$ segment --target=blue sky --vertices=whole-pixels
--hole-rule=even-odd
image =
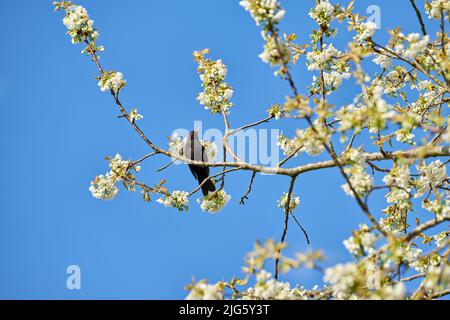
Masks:
[[[236,203],[246,189],[251,173],[231,174],[227,180],[227,191],[234,197],[224,211],[217,215],[204,214],[195,203],[187,214],[143,202],[139,195],[121,190],[118,198],[110,203],[94,199],[88,190],[89,182],[97,175],[108,171],[103,157],[120,153],[126,158],[135,159],[149,152],[147,147],[123,120],[117,119],[118,113],[109,95],[100,92],[95,79],[95,66],[79,53],[83,47],[71,45],[59,13],[53,13],[51,1],[6,1],[0,0],[0,34],[4,44],[0,54],[0,144],[3,155],[0,160],[3,171],[0,190],[0,298],[29,299],[78,299],[82,298],[161,299],[183,298],[186,294],[183,288],[192,278],[216,281],[239,275],[245,253],[251,250],[255,240],[280,239],[284,214],[274,205],[290,182],[284,177],[257,176],[250,199],[244,207]],[[237,1],[224,0],[168,1],[134,1],[132,5],[117,1],[96,0],[78,2],[87,8],[101,34],[99,42],[107,48],[101,60],[105,67],[123,72],[128,84],[121,97],[127,108],[136,107],[146,116],[141,122],[143,130],[158,144],[164,146],[173,129],[192,128],[194,121],[202,120],[205,128],[222,128],[221,118],[210,115],[194,100],[201,88],[191,52],[208,46],[214,59],[222,58],[229,68],[228,81],[235,89],[234,106],[230,119],[233,127],[263,118],[269,105],[280,102],[290,93],[288,85],[273,76],[273,71],[257,57],[263,45],[259,30]],[[335,169],[300,176],[295,190],[302,202],[297,214],[312,238],[310,249],[324,249],[330,265],[351,259],[341,243],[364,218],[351,198],[346,197],[339,186],[344,183]],[[386,39],[385,30],[403,24],[405,33],[418,30],[418,24],[408,1],[373,0],[359,2],[358,7],[363,13],[369,4],[379,5],[382,11],[382,29],[376,37],[381,42]],[[166,178],[169,189],[192,190],[196,184],[186,166],[173,166],[161,174],[154,172],[168,161],[161,157],[147,161],[139,177],[150,184]],[[306,42],[314,23],[307,15],[311,1],[282,1],[287,13],[281,27],[283,32],[298,34],[301,41]],[[80,265],[82,274],[82,289],[77,291],[66,290],[66,267],[73,264]],[[309,287],[321,282],[321,276],[315,272],[296,271],[282,278]],[[308,250],[302,233],[292,225],[287,238],[291,252]],[[307,73],[302,60],[293,70],[298,86],[304,90],[313,76]],[[356,91],[351,84],[331,99],[335,104],[351,103]],[[292,134],[297,122],[286,122],[264,127],[282,127]],[[375,210],[386,206],[381,196],[370,203]],[[342,35],[334,44],[343,51],[346,37]],[[303,163],[309,159],[297,158],[291,164]]]

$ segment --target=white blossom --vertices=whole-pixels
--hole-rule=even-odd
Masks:
[[[116,94],[126,85],[126,81],[123,78],[123,74],[120,72],[109,71],[111,72],[104,72],[101,77],[98,83],[99,86],[102,92],[106,91],[111,90]]]
[[[98,31],[93,28],[94,21],[89,19],[89,15],[87,11],[84,7],[72,5],[66,9],[66,14],[63,20],[64,25],[68,28],[68,34],[71,36],[73,44],[79,43],[86,39],[93,41],[97,39],[99,35]]]
[[[277,47],[277,43],[272,35],[270,35],[263,31],[262,34],[263,38],[265,41],[264,50],[259,56],[262,61],[271,65],[272,66],[276,66],[288,63],[290,61],[290,57],[291,53],[290,48],[286,44],[286,43],[277,37],[278,45]]]
[[[432,293],[437,292],[441,290],[448,290],[450,283],[450,267],[448,263],[443,264],[439,266],[431,266],[428,268],[426,277],[424,281],[424,286],[426,290]]]
[[[450,232],[446,231],[445,231],[433,236],[433,237],[436,243],[437,248],[441,249],[445,247],[450,240],[449,238]]]
[[[420,175],[420,177],[416,185],[417,190],[414,198],[420,198],[430,190],[430,187],[434,188],[442,186],[447,178],[447,172],[446,167],[440,160],[436,160],[427,166],[424,161],[416,167]]]
[[[178,157],[183,156],[184,148],[185,148],[186,140],[179,136],[178,134],[174,133],[169,139],[169,150],[170,154],[174,157]]]
[[[395,165],[389,173],[383,178],[383,182],[390,187],[390,192],[386,196],[388,203],[393,203],[399,205],[399,207],[404,209],[410,207],[410,201],[409,203],[410,193],[409,183],[410,177],[409,166],[406,164],[402,164],[400,165]]]
[[[362,42],[373,36],[375,34],[377,27],[375,23],[370,21],[370,22],[361,23],[355,28],[358,34],[355,36],[355,40],[359,42]]]
[[[307,53],[307,63],[309,71],[320,70],[326,69],[328,65],[333,62],[333,59],[340,57],[343,53],[335,48],[333,44],[323,44],[322,51],[318,50],[312,51]]]
[[[134,108],[130,110],[129,116],[131,121],[137,121],[143,119],[143,115],[139,114],[138,110]]]
[[[318,25],[323,26],[329,26],[330,23],[333,17],[334,8],[329,2],[329,0],[320,0],[316,5],[309,13],[309,16],[315,20]]]
[[[270,107],[267,111],[269,115],[273,117],[277,120],[279,120],[281,118],[282,114],[282,112],[280,104],[278,104]]]
[[[168,194],[157,200],[157,202],[165,206],[166,207],[172,207],[178,209],[179,211],[183,211],[188,209],[188,203],[189,203],[188,199],[189,193],[184,191],[174,191],[170,194]]]
[[[105,175],[101,175],[96,177],[91,183],[89,190],[92,194],[94,198],[105,200],[110,200],[114,199],[117,195],[119,190],[118,190],[115,179],[111,176],[110,172]]]
[[[209,161],[211,162],[211,161],[215,160],[217,153],[217,145],[214,143],[210,141],[206,140],[201,140],[201,143],[204,148],[204,149]]]
[[[450,143],[450,128],[447,128],[445,132],[443,133],[441,137],[442,141],[446,143]]]
[[[301,147],[301,143],[298,138],[296,138],[290,139],[281,133],[280,132],[279,140],[277,144],[283,152],[284,156],[289,156],[294,155],[295,158],[298,155],[300,147]]]
[[[203,281],[200,281],[193,286],[185,300],[222,300],[224,299],[223,294],[219,289],[217,285],[212,285],[207,283]]]
[[[331,268],[328,268],[325,270],[324,281],[330,283],[333,291],[333,295],[338,299],[348,299],[353,291],[353,287],[357,284],[358,268],[356,264],[352,263],[348,263],[346,264],[339,264]]]
[[[374,245],[377,239],[377,237],[370,231],[369,227],[365,224],[361,224],[358,231],[355,231],[351,237],[343,242],[343,243],[346,248],[353,256],[357,257],[369,254],[371,254],[375,251],[374,249]]]
[[[365,172],[366,164],[366,156],[361,150],[357,149],[350,149],[343,155],[349,162],[350,160],[350,165],[344,168],[345,173],[349,176],[349,180],[355,191],[360,196],[371,190],[373,183],[373,177]],[[346,194],[353,197],[355,196],[349,184],[347,183],[342,186],[342,187]]]
[[[450,199],[446,199],[441,201],[438,199],[434,200],[432,200],[422,201],[422,207],[427,210],[435,214],[437,218],[450,218]]]
[[[382,68],[385,69],[389,68],[392,64],[392,62],[391,58],[390,58],[385,55],[380,54],[376,54],[376,56],[373,60],[374,63],[378,65]]]
[[[448,0],[434,0],[430,2],[432,3],[426,3],[426,4],[425,8],[428,13],[429,18],[431,19],[435,19],[440,20],[442,16],[442,12],[448,16],[449,14],[450,16],[450,1]]]
[[[245,0],[238,2],[245,10],[249,12],[258,26],[262,23],[276,23],[283,19],[285,12],[281,7],[279,3],[275,0]]]
[[[121,180],[121,177],[125,176],[127,172],[130,167],[130,161],[124,160],[123,160],[121,155],[120,154],[116,154],[114,158],[107,158],[110,164],[109,165],[110,169],[111,169],[110,173],[111,177],[112,177],[118,181]]]
[[[420,258],[423,252],[421,249],[410,246],[408,246],[403,254],[403,259],[408,263],[409,267],[410,267],[421,273],[426,271],[427,266],[424,260],[421,260]]]
[[[418,55],[424,52],[427,48],[430,41],[429,35],[426,35],[422,37],[417,33],[410,33],[406,38],[409,44],[407,49],[405,50],[404,55],[410,58],[414,58]]]
[[[295,197],[295,193],[292,193],[290,198],[289,207],[289,211],[292,212],[295,210],[300,203],[300,199],[299,197]],[[277,201],[278,207],[284,209],[285,209],[288,197],[288,193],[284,193],[281,198],[281,199]]]
[[[280,282],[272,278],[272,274],[264,270],[260,270],[256,275],[257,282],[254,287],[247,289],[244,293],[245,299],[260,300],[287,300],[295,298],[295,290],[292,290],[289,283],[284,282]]]
[[[344,72],[342,73],[337,71],[333,71],[331,72],[323,72],[323,75],[324,83],[326,87],[329,91],[333,91],[337,89],[341,85],[343,80],[345,79],[349,79],[351,75],[349,72]],[[322,79],[318,77],[314,77],[313,81],[316,82]]]
[[[198,102],[213,113],[229,112],[229,108],[233,106],[233,104],[230,100],[234,93],[232,89],[225,81],[227,73],[227,68],[221,59],[215,61],[205,58],[205,55],[209,53],[209,50],[205,49],[205,50],[194,52],[194,58],[199,65],[198,70],[202,83],[203,91],[197,95]]]
[[[309,128],[303,130],[299,128],[296,132],[300,145],[304,147],[301,150],[312,156],[317,156],[321,154],[325,150],[324,143],[328,142],[330,136],[325,127],[319,124],[316,118],[313,124],[316,130]]]
[[[203,200],[198,199],[197,201],[200,205],[201,209],[205,212],[212,213],[217,213],[223,209],[223,208],[228,202],[231,198],[231,196],[227,194],[224,190],[220,190],[215,192],[211,192],[203,198]]]
[[[385,286],[381,288],[380,287],[381,298],[385,300],[403,300],[405,297],[406,292],[407,292],[405,284],[401,282],[399,282],[394,284]]]

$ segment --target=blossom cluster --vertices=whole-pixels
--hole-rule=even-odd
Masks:
[[[260,270],[256,275],[256,284],[248,289],[242,293],[244,300],[288,300],[297,299],[304,294],[302,294],[302,290],[297,288],[291,289],[290,283],[284,282],[280,282],[274,279],[271,274],[265,270]]]
[[[188,199],[189,193],[184,191],[174,191],[170,194],[166,194],[161,198],[156,201],[166,207],[172,207],[177,209],[180,211],[187,211],[189,202]]]
[[[358,24],[353,28],[357,31],[357,35],[353,38],[358,42],[363,42],[374,35],[376,31],[377,27],[377,25],[373,22],[369,21],[359,24]]]
[[[204,281],[200,281],[192,285],[187,286],[187,288],[190,292],[186,298],[186,300],[223,300],[224,298],[222,291],[218,285],[214,285],[208,284]]]
[[[252,17],[255,21],[257,25],[264,24],[275,24],[279,22],[283,18],[285,14],[285,10],[282,9],[279,3],[275,0],[243,0],[238,3],[244,8],[244,9],[250,13]]]
[[[70,2],[64,2],[64,1],[60,4],[56,2],[57,8],[61,7],[65,9],[66,14],[63,19],[63,23],[67,28],[73,44],[81,43],[85,40],[94,41],[98,38],[99,34],[97,30],[93,27],[94,21],[90,19],[87,10],[83,7],[79,5],[71,5]]]
[[[216,159],[217,153],[217,147],[216,143],[212,142],[208,140],[200,140],[200,142],[202,145],[204,149],[209,161],[213,161]]]
[[[339,264],[334,267],[326,269],[324,279],[326,282],[330,283],[333,297],[340,300],[345,299],[355,300],[368,299],[401,300],[405,299],[406,292],[406,288],[405,284],[401,282],[393,283],[386,282],[382,277],[382,273],[376,265],[369,264],[346,263],[348,264]],[[363,292],[361,288],[367,288]]]
[[[107,158],[109,165],[110,171],[104,175],[99,175],[92,181],[89,189],[93,196],[98,199],[106,200],[110,200],[114,199],[117,195],[119,190],[118,191],[117,183],[124,179],[129,180],[134,180],[134,176],[129,171],[132,167],[136,172],[140,171],[140,166],[131,166],[129,161],[123,160],[120,154],[116,154],[114,158]]]
[[[293,212],[297,207],[300,203],[300,198],[295,196],[295,193],[292,193],[290,197],[290,200],[288,210],[289,212]],[[277,201],[278,207],[284,209],[286,208],[286,206],[288,199],[288,193],[284,193],[281,198],[281,199]]]
[[[231,196],[227,194],[224,190],[220,190],[215,192],[211,192],[203,198],[203,200],[198,199],[197,201],[200,205],[201,209],[205,212],[212,213],[217,213],[221,211],[231,198]]]
[[[265,32],[262,32],[262,36],[265,41],[264,50],[259,56],[262,61],[269,64],[274,67],[285,64],[290,61],[291,51],[288,45],[279,38]]]
[[[383,94],[383,87],[379,86],[375,86],[371,89],[371,93],[364,96],[365,101],[345,106],[336,111],[336,117],[339,121],[340,126],[339,131],[344,132],[352,129],[358,134],[364,127],[368,127],[370,133],[375,133],[386,128],[388,121],[394,118],[396,114],[392,105],[390,105],[382,98]]]
[[[390,192],[386,196],[388,203],[396,204],[399,208],[404,209],[408,209],[411,207],[410,198],[410,190],[411,190],[409,185],[410,177],[409,165],[406,163],[397,163],[383,179],[383,181],[386,185],[390,187]]]
[[[434,0],[429,3],[430,2],[426,2],[425,7],[425,8],[428,13],[430,19],[436,19],[440,20],[442,16],[442,13],[447,16],[447,20],[449,18],[450,14],[450,1],[448,0]]]
[[[438,293],[442,290],[447,290],[450,286],[450,265],[447,261],[446,263],[439,266],[430,266],[427,271],[427,275],[424,282],[424,289],[430,294]]]
[[[351,186],[357,194],[357,195],[361,196],[370,191],[372,187],[373,183],[373,177],[365,171],[367,165],[366,162],[366,157],[361,149],[355,149],[353,148],[345,152],[344,157],[349,165],[348,167],[344,168],[345,173],[349,176],[350,184],[348,183],[344,184],[342,187],[347,194],[353,197],[355,196]]]
[[[436,243],[436,247],[440,249],[444,248],[450,240],[449,238],[450,236],[450,231],[442,231],[442,232],[438,234],[433,237]]]
[[[317,3],[315,7],[310,10],[309,15],[312,19],[314,19],[319,26],[327,28],[330,24],[333,18],[334,8],[334,6],[330,4],[329,0],[319,0],[321,1],[317,1]]]
[[[447,178],[448,180],[446,165],[439,160],[437,160],[427,165],[423,162],[416,167],[420,175],[419,179],[415,181],[415,186],[417,190],[415,194],[415,198],[419,198],[426,194],[432,189],[434,190],[439,187],[448,185]]]
[[[139,114],[138,110],[135,108],[131,109],[131,110],[129,114],[130,120],[134,122],[135,121],[136,121],[140,120],[144,118],[143,115]]]
[[[381,54],[375,54],[375,58],[372,61],[376,64],[380,66],[381,68],[385,69],[389,68],[392,64],[392,60],[389,56]]]
[[[409,268],[413,269],[417,272],[422,273],[426,273],[430,267],[437,266],[441,265],[441,257],[436,254],[427,255],[423,255],[423,250],[419,248],[408,245],[409,246],[402,247],[400,251],[401,255],[401,259],[407,264]]]
[[[286,99],[285,103],[283,105],[283,112],[288,113],[286,114],[296,116],[300,118],[309,117],[311,116],[313,112],[311,106],[310,108],[310,104],[309,99],[304,98],[303,96],[292,97],[292,98],[288,96]]]
[[[267,111],[270,116],[273,117],[277,120],[279,120],[281,118],[282,114],[282,112],[280,104],[276,104],[278,105],[272,105]]]
[[[119,190],[116,184],[116,180],[112,177],[110,173],[105,174],[97,176],[91,183],[89,190],[92,194],[94,198],[105,200],[111,200],[115,198],[118,194]]]
[[[174,157],[179,157],[183,156],[183,154],[186,142],[186,138],[184,139],[180,136],[177,134],[173,134],[169,139],[169,150],[170,154]]]
[[[292,154],[295,158],[297,156],[299,152],[301,147],[301,143],[297,137],[290,139],[282,133],[280,133],[279,140],[277,144],[283,152],[284,156],[292,156]]]
[[[330,134],[326,127],[318,122],[318,118],[314,122],[314,129],[310,127],[306,129],[297,129],[296,134],[299,142],[302,147],[302,151],[312,156],[317,156],[321,154],[325,149],[324,144],[328,142],[330,138]]]
[[[324,44],[321,49],[316,51],[308,52],[307,57],[307,63],[309,71],[320,70],[328,68],[332,63],[334,59],[342,55],[342,52],[336,49],[333,44],[328,45]]]
[[[114,92],[116,94],[126,85],[126,81],[123,79],[123,75],[121,72],[109,71],[108,72],[104,72],[99,79],[98,85],[100,88],[102,92],[108,91],[110,90]]]
[[[344,55],[331,44],[329,45],[324,44],[321,48],[307,53],[307,65],[309,71],[322,71],[321,77],[314,76],[313,81],[314,87],[321,88],[321,84],[323,80],[327,94],[328,93],[335,90],[341,85],[343,80],[350,78],[349,66],[339,58]]]
[[[400,34],[400,37],[405,39],[405,40],[408,44],[407,48],[403,51],[403,55],[409,58],[413,59],[424,52],[428,47],[430,40],[429,34],[422,37],[420,34],[416,33],[412,33],[407,36]],[[397,47],[397,51],[399,48],[401,47]]]
[[[227,68],[221,59],[214,61],[205,57],[209,52],[208,48],[201,51],[195,51],[193,55],[196,61],[199,65],[198,70],[202,84],[203,91],[198,95],[197,99],[201,105],[204,105],[205,109],[210,110],[213,114],[220,113],[228,113],[230,108],[234,104],[230,101],[234,93],[232,89],[225,81],[227,73]]]
[[[281,75],[285,74],[285,66],[287,66],[291,59],[292,51],[289,45],[289,41],[284,41],[278,34],[276,26],[281,19],[283,19],[285,12],[276,0],[244,0],[239,3],[245,10],[250,12],[257,25],[263,24],[264,28],[261,34],[265,42],[263,51],[259,56],[262,61],[269,64],[274,67],[281,66],[281,69],[275,72],[275,75]]]
[[[359,226],[359,230],[353,232],[353,235],[348,239],[343,242],[344,245],[349,252],[355,257],[359,257],[374,253],[374,246],[377,240],[376,236],[366,224],[362,224]]]

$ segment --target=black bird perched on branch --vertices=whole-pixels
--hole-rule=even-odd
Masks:
[[[191,131],[188,136],[184,150],[184,156],[189,159],[197,161],[205,162],[209,162],[204,146],[200,142],[197,131]],[[203,167],[189,164],[190,171],[197,180],[199,185],[210,176],[210,172],[209,167]],[[215,185],[209,178],[201,187],[204,197],[209,194],[207,193],[216,191]]]

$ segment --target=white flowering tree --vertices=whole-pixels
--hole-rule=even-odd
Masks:
[[[389,31],[390,39],[385,45],[374,40],[377,25],[354,11],[353,2],[345,6],[331,3],[327,0],[318,0],[308,14],[318,25],[310,34],[310,44],[296,43],[296,34],[283,34],[278,25],[286,13],[276,0],[242,0],[239,4],[248,12],[262,31],[262,37],[265,43],[260,58],[276,70],[274,75],[289,83],[291,93],[285,100],[270,107],[265,118],[234,129],[230,124],[233,90],[226,81],[227,69],[222,61],[208,58],[208,49],[194,52],[203,90],[198,96],[198,102],[214,115],[224,117],[223,162],[204,162],[192,160],[183,153],[185,141],[176,136],[171,138],[166,149],[157,145],[140,129],[138,122],[144,117],[135,109],[127,109],[119,97],[126,84],[122,73],[106,69],[100,64],[99,55],[105,49],[98,44],[99,35],[85,8],[66,1],[54,3],[56,9],[64,12],[64,24],[73,43],[85,45],[84,52],[98,67],[98,84],[101,90],[110,94],[121,115],[153,152],[134,161],[122,159],[120,155],[108,159],[110,171],[93,179],[90,190],[95,198],[110,200],[117,196],[120,183],[128,191],[141,191],[144,201],[149,201],[156,195],[158,204],[184,211],[189,208],[189,200],[201,189],[201,185],[193,191],[169,191],[163,182],[151,186],[138,180],[141,164],[158,155],[191,165],[220,168],[219,173],[210,175],[217,188],[198,201],[203,211],[217,214],[231,198],[224,190],[226,174],[247,171],[252,173],[247,193],[241,197],[241,203],[248,199],[256,175],[262,173],[290,177],[290,183],[278,202],[285,215],[281,240],[258,243],[245,260],[244,277],[211,284],[204,280],[188,285],[188,299],[222,299],[228,297],[239,299],[437,299],[450,294],[450,242],[448,224],[450,217],[450,180],[447,174],[450,136],[448,105],[450,93],[450,43],[446,33],[446,26],[450,18],[450,0],[416,1],[410,0],[419,33],[403,34],[400,27]],[[343,177],[343,193],[353,198],[369,223],[360,225],[343,243],[355,260],[325,269],[321,268],[322,252],[299,253],[294,257],[284,257],[285,238],[291,218],[300,225],[294,213],[301,200],[294,194],[297,178],[305,173],[334,167]],[[274,167],[249,163],[239,158],[229,143],[230,136],[263,123],[298,118],[298,130],[291,136],[281,134],[279,144],[285,158]],[[279,275],[295,268],[313,269],[323,273],[324,284],[310,289],[279,281]],[[328,97],[338,91],[344,81],[354,81],[360,90],[349,105],[331,105]],[[298,88],[292,76],[296,64],[303,60],[314,76],[308,88]],[[339,26],[353,34],[353,40],[343,48],[337,48],[332,43]],[[369,207],[368,199],[376,192],[385,192],[387,207],[379,213]],[[311,159],[308,164],[288,166],[300,153]],[[210,141],[201,141],[211,159],[217,150]],[[370,74],[365,71],[367,63],[376,64],[378,72]],[[265,270],[267,260],[275,260],[273,275]],[[436,24],[439,31],[429,35],[427,26]],[[328,161],[314,161],[317,155],[327,155]],[[419,284],[412,288],[405,285],[414,280]],[[373,143],[367,143],[368,135]]]

